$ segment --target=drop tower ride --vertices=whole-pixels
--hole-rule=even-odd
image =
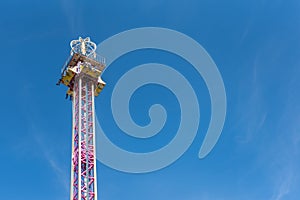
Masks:
[[[94,43],[88,38],[82,39],[80,36],[79,39],[71,41],[71,53],[64,66],[61,73],[61,77],[56,85],[62,84],[68,87],[66,98],[70,98],[72,101],[72,149],[71,172],[71,177],[70,200],[98,200],[97,191],[96,155],[95,132],[95,106],[94,97],[99,95],[105,85],[101,78],[101,74],[105,67],[105,59],[96,54],[96,44]]]

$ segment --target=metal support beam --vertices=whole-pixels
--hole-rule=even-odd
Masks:
[[[83,76],[79,76],[75,81],[74,86],[75,89],[73,97],[73,123],[72,150],[72,161],[71,184],[71,191],[70,200],[96,200],[97,198],[96,170],[95,145],[95,124],[94,91],[95,83],[87,77]]]
[[[70,200],[97,200],[98,196],[97,191],[97,184],[96,161],[95,152],[96,154],[95,133],[95,104],[94,99],[102,90],[105,85],[100,76],[105,67],[105,59],[96,53],[96,49],[97,45],[88,38],[83,39],[80,36],[79,39],[71,41],[71,54],[63,67],[60,78],[57,85],[61,83],[68,87],[66,97],[73,97],[72,104],[72,112],[73,116],[72,121],[72,148],[71,171],[70,196]]]

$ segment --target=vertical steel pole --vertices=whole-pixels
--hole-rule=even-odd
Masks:
[[[82,199],[81,188],[81,148],[81,142],[82,126],[81,128],[82,122],[82,98],[81,100],[82,92],[82,81],[80,76],[78,85],[79,93],[79,97],[78,95],[79,101],[79,121],[78,126],[79,124],[78,133],[78,149],[79,157],[78,155],[79,160],[78,165],[78,183],[77,187],[78,191],[78,200],[80,200]]]
[[[85,177],[84,182],[86,190],[86,194],[85,195],[87,200],[89,199],[89,195],[88,180],[88,172],[89,162],[88,155],[89,157],[88,150],[88,143],[89,125],[89,114],[88,107],[89,89],[89,83],[86,79],[85,82],[85,123],[86,121],[85,128],[86,129],[85,136]]]
[[[78,156],[79,152],[79,142],[78,144],[79,136],[79,94],[79,87],[77,79],[75,82],[74,89],[75,89],[73,95],[73,127],[72,132],[73,130],[72,139],[72,152],[71,171],[71,183],[70,194],[71,192],[70,199],[73,200],[78,200],[78,180],[79,176],[78,175],[79,165],[80,161]]]
[[[75,110],[76,104],[76,92],[75,90],[73,94],[72,107],[72,143],[71,160],[71,174],[70,191],[70,200],[73,200],[74,191],[74,164],[73,160],[75,157],[74,145],[75,141],[75,131],[76,123],[75,125],[76,118],[76,114]]]
[[[95,134],[95,106],[94,97],[95,99],[94,90],[94,82],[92,85],[92,114],[93,134],[92,138],[93,154],[93,165],[94,169],[93,170],[94,184],[93,189],[94,187],[94,200],[97,200],[98,196],[97,191],[97,177],[96,170],[97,172],[96,163],[96,151]]]

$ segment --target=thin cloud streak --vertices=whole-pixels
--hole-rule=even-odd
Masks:
[[[277,183],[274,189],[274,194],[271,200],[279,200],[284,199],[284,197],[297,191],[297,179],[299,179],[299,174],[298,172],[300,160],[299,159],[299,138],[300,140],[299,132],[300,128],[299,119],[300,121],[299,108],[294,104],[298,101],[293,101],[290,99],[294,97],[288,95],[286,99],[287,106],[285,108],[280,119],[279,124],[277,129],[283,133],[279,135],[278,141],[276,148],[281,150],[277,158],[277,163],[282,170],[278,172],[277,179]],[[288,94],[292,94],[292,91],[296,88],[292,87],[289,87]],[[293,82],[293,80],[290,81]]]
[[[264,103],[265,103],[264,98],[264,94],[262,93],[261,84],[259,77],[259,73],[258,69],[261,67],[259,61],[261,57],[259,52],[255,58],[253,62],[253,69],[249,78],[248,83],[249,87],[245,95],[245,88],[241,88],[241,94],[244,94],[243,98],[241,100],[241,104],[237,108],[238,115],[236,123],[242,133],[236,136],[236,142],[243,144],[252,142],[253,140],[262,129],[268,116],[268,111]]]
[[[77,34],[81,27],[81,6],[79,5],[75,5],[74,1],[70,0],[62,0],[61,3],[61,7],[64,13],[68,23],[71,34]]]
[[[53,157],[50,148],[47,148],[47,143],[41,138],[40,134],[33,134],[34,139],[43,154],[45,159],[49,164],[49,165],[55,173],[59,181],[64,187],[65,190],[68,194],[69,190],[69,186],[68,182],[69,182],[68,176],[67,176],[65,171],[57,161]]]
[[[276,200],[280,200],[286,195],[290,192],[291,180],[291,178],[290,177],[286,178],[285,180],[283,180],[281,184],[278,192],[274,199]]]

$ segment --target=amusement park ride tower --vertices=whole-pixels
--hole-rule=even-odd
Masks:
[[[70,97],[72,101],[73,118],[72,135],[72,150],[71,173],[71,177],[70,200],[97,200],[97,183],[96,164],[95,125],[95,110],[94,97],[99,95],[105,85],[100,76],[105,67],[105,60],[96,54],[96,44],[90,41],[90,38],[82,39],[80,36],[79,39],[71,41],[71,54],[69,58],[66,62],[62,70],[61,77],[57,84],[58,85],[61,83],[68,87],[66,98]]]

